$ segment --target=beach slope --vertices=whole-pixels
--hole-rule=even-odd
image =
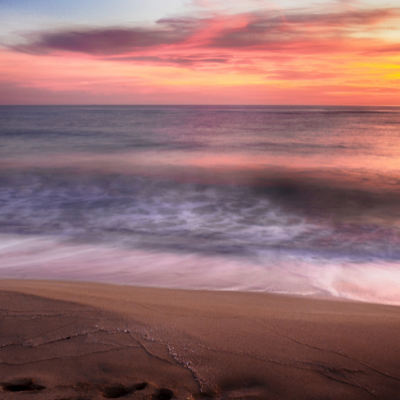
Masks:
[[[26,399],[28,393],[35,399],[98,399],[109,398],[144,399],[319,399],[370,399],[391,400],[400,399],[400,307],[362,303],[314,299],[259,293],[189,291],[146,288],[87,283],[47,281],[0,280],[0,398],[5,399]]]

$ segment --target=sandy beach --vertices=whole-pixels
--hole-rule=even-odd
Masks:
[[[0,285],[1,312],[0,339],[1,399],[35,398],[40,399],[93,399],[110,398],[155,399],[355,399],[398,399],[400,391],[400,311],[398,307],[363,303],[314,299],[257,293],[189,291],[145,288],[76,282],[1,280]]]

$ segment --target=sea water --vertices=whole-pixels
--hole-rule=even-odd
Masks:
[[[0,278],[61,279],[173,288],[275,292],[302,295],[329,296],[388,304],[400,304],[400,107],[255,106],[35,106],[25,107],[1,106],[0,111]]]

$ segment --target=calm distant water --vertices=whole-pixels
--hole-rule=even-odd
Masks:
[[[400,108],[316,107],[166,106],[82,107],[0,107],[0,278],[63,279],[193,289],[251,290],[308,295],[323,295],[400,305]]]

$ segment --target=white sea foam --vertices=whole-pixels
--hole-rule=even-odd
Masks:
[[[320,296],[387,304],[400,305],[400,269],[398,263],[378,262],[369,262],[357,263],[341,260],[308,259],[283,255],[272,252],[257,259],[227,256],[206,256],[201,254],[123,249],[111,246],[98,246],[56,242],[53,238],[9,236],[2,235],[0,250],[0,278],[29,279],[40,279],[99,282],[128,285],[188,289],[251,291],[311,296]]]

